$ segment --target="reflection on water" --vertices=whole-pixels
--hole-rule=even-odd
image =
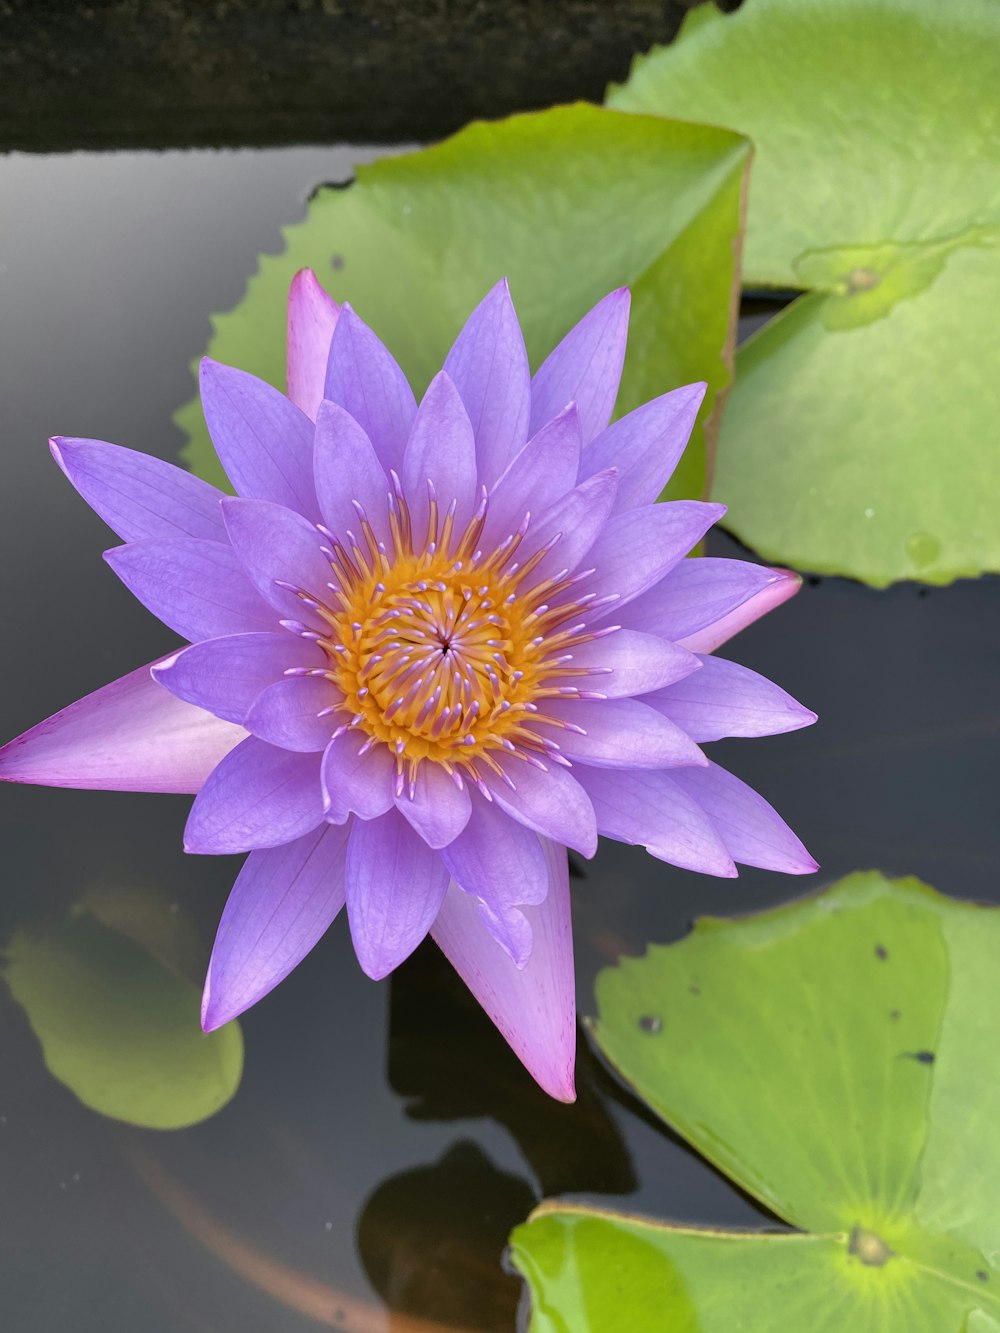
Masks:
[[[482,1330],[486,1333],[509,1333],[514,1323],[521,1286],[498,1262],[511,1230],[527,1215],[537,1198],[525,1179],[499,1170],[472,1141],[458,1140],[437,1162],[401,1173],[381,1183],[366,1204],[358,1222],[357,1243],[369,1280],[392,1311],[436,1320],[448,1327]]]
[[[169,1133],[127,1128],[95,1114],[49,1074],[22,1008],[0,992],[0,1152],[4,1186],[0,1327],[39,1333],[300,1333],[323,1326],[406,1333],[446,1320],[482,1330],[508,1327],[517,1291],[498,1268],[507,1226],[543,1193],[557,1192],[681,1220],[755,1226],[762,1214],[659,1126],[587,1054],[581,1057],[579,1104],[557,1107],[535,1088],[429,944],[387,985],[361,976],[342,921],[290,980],[242,1020],[247,1056],[238,1095],[204,1124]],[[346,175],[350,153],[248,152],[0,160],[0,318],[3,322],[4,484],[0,489],[0,578],[6,653],[0,731],[10,737],[67,702],[174,646],[99,560],[109,534],[66,485],[44,447],[49,433],[89,434],[175,458],[181,441],[169,418],[192,389],[187,364],[207,340],[209,312],[233,305],[260,249],[276,247],[313,184]],[[736,657],[780,682],[821,714],[817,727],[782,738],[717,746],[719,758],[774,801],[823,864],[823,883],[861,865],[920,875],[946,892],[996,899],[998,734],[994,665],[1000,655],[1000,580],[928,592],[904,586],[883,594],[829,580],[807,586],[796,600],[741,638]],[[13,788],[0,792],[5,891],[0,896],[0,944],[18,930],[58,921],[94,885],[150,887],[178,906],[205,950],[235,873],[231,858],[185,858],[180,847],[187,799]],[[681,935],[694,913],[739,913],[810,888],[751,870],[735,881],[712,881],[658,864],[636,849],[607,846],[574,882],[580,1009],[591,1013],[593,974],[617,954]],[[714,553],[739,554],[724,536],[715,536]],[[383,1299],[406,1313],[388,1318]]]

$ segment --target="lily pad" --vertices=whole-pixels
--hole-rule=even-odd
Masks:
[[[177,1129],[208,1119],[233,1097],[242,1076],[243,1044],[239,1025],[234,1022],[206,1036],[199,1027],[200,988],[167,961],[164,941],[180,940],[186,953],[189,930],[175,921],[162,935],[155,952],[141,943],[156,913],[156,902],[125,905],[125,895],[93,894],[91,908],[80,907],[55,924],[18,930],[6,946],[2,976],[37,1036],[47,1068],[87,1106],[108,1117],[149,1128]]]
[[[626,85],[609,90],[608,105],[637,112],[684,116],[740,129],[756,144],[743,278],[746,285],[803,289],[808,293],[751,339],[737,356],[737,379],[719,442],[714,494],[729,504],[728,526],[765,557],[821,572],[849,574],[879,587],[907,577],[938,584],[1000,568],[1000,531],[990,499],[1000,491],[1000,382],[994,364],[995,312],[1000,296],[1000,109],[995,87],[1000,60],[1000,6],[990,0],[750,0],[732,17],[706,4],[689,14],[677,43],[638,60]]]
[[[546,1202],[512,1237],[514,1262],[532,1288],[532,1333],[615,1333],[642,1328],[650,1333],[773,1333],[777,1329],[822,1329],[827,1333],[979,1333],[1000,1327],[1000,986],[996,965],[1000,941],[1000,911],[948,900],[914,879],[892,882],[873,872],[853,875],[822,894],[742,921],[701,920],[687,939],[605,971],[598,979],[594,1041],[640,1097],[730,1178],[796,1231],[729,1233],[678,1227],[587,1208]]]
[[[709,386],[696,434],[670,492],[691,497],[704,492],[708,465],[704,430],[711,440],[721,396],[730,383],[744,183],[750,147],[743,138],[728,131],[576,105],[468,127],[439,146],[359,167],[356,182],[346,188],[323,188],[313,197],[305,221],[284,229],[285,249],[280,255],[263,255],[238,307],[214,318],[210,355],[284,386],[284,309],[290,279],[299,268],[311,266],[336,300],[348,300],[391,348],[418,395],[426,387],[472,308],[501,276],[508,275],[533,367],[598,299],[617,286],[630,285],[633,296],[631,332],[618,409],[620,415],[679,384],[704,379]],[[185,457],[199,475],[224,484],[196,401],[176,417],[191,438]]]

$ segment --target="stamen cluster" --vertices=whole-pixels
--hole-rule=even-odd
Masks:
[[[481,775],[487,768],[513,788],[515,781],[497,761],[501,750],[545,770],[542,757],[569,767],[556,742],[538,728],[582,730],[544,710],[549,699],[603,699],[604,695],[567,682],[602,670],[573,665],[573,648],[619,628],[588,629],[585,614],[616,599],[569,595],[573,587],[595,570],[562,571],[533,583],[531,577],[561,539],[559,532],[522,561],[515,559],[530,530],[529,512],[516,530],[485,550],[481,545],[490,507],[485,486],[477,509],[463,530],[457,529],[455,501],[442,513],[432,481],[428,480],[427,529],[421,541],[397,474],[391,471],[392,489],[387,496],[389,545],[379,539],[363,506],[354,500],[359,529],[340,538],[321,526],[333,578],[322,593],[295,588],[298,597],[330,625],[325,634],[286,621],[288,627],[317,642],[329,656],[329,666],[298,672],[328,678],[337,694],[324,713],[346,715],[335,736],[357,727],[368,734],[362,753],[381,743],[390,747],[396,759],[398,794],[414,784],[420,762],[438,762],[459,786],[468,778],[491,800]]]

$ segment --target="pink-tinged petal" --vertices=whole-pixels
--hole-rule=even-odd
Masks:
[[[593,440],[584,453],[581,466],[581,476],[586,476],[610,466],[617,467],[621,475],[615,510],[621,511],[652,503],[657,500],[670,478],[686,446],[707,388],[706,383],[694,383],[674,390],[637,408],[609,427]]]
[[[658,583],[629,604],[623,618],[626,624],[688,645],[687,637],[715,624],[773,585],[786,583],[786,576],[781,572],[748,561],[708,557],[692,557],[683,560]],[[693,651],[710,651],[699,647]]]
[[[311,269],[304,269],[295,274],[290,287],[287,306],[287,346],[286,369],[288,398],[314,421],[323,396],[330,347],[340,308],[324,289]]]
[[[617,599],[598,619],[612,614],[617,621],[619,608],[654,585],[673,569],[726,511],[726,506],[695,501],[676,501],[642,507],[615,514],[606,524],[588,554],[588,565],[593,565],[597,572],[586,584],[586,591],[600,597],[614,595]]]
[[[610,770],[586,767],[579,770],[580,778],[593,803],[600,832],[621,842],[644,846],[653,856],[683,868],[722,877],[736,877],[736,866],[716,828],[697,802],[673,780],[673,771]]]
[[[548,882],[547,862],[538,836],[524,825],[514,820],[496,805],[476,795],[470,821],[462,834],[440,852],[445,865],[459,886],[479,901],[482,921],[519,967],[523,967],[530,956],[532,945],[531,929],[521,909],[526,905],[539,903],[544,899]]]
[[[133,594],[156,617],[187,640],[193,641],[249,632],[276,631],[278,617],[252,587],[233,549],[224,543],[190,538],[169,538],[143,541],[105,551],[104,559]]]
[[[196,643],[165,659],[151,671],[154,679],[178,698],[229,721],[242,724],[253,701],[265,688],[281,678],[288,669],[322,667],[327,657],[316,644],[285,632],[239,634]]]
[[[447,890],[449,876],[439,856],[394,809],[375,821],[354,820],[350,833],[345,874],[348,918],[355,950],[361,967],[370,978],[380,980],[404,961],[423,940],[436,917]]]
[[[187,536],[211,540],[226,540],[219,507],[222,491],[166,461],[119,446],[91,439],[56,437],[49,441],[52,455],[75,489],[125,543],[160,537]]]
[[[324,754],[321,773],[326,817],[333,822],[341,823],[353,812],[363,820],[375,819],[392,809],[396,778],[396,763],[388,747],[380,742],[364,752],[369,738],[359,730],[350,730],[332,739]]]
[[[702,808],[714,824],[733,859],[743,864],[793,874],[810,874],[819,867],[801,842],[764,798],[729,772],[713,763],[702,769],[678,769],[670,775]]]
[[[696,741],[702,743],[729,737],[755,737],[783,733],[802,728],[816,721],[816,714],[800,705],[782,689],[754,671],[730,661],[703,655],[701,669],[689,677],[646,697],[645,701],[676,723]]]
[[[325,750],[336,727],[340,725],[345,715],[331,716],[328,710],[342,703],[343,696],[340,690],[327,678],[289,677],[272,683],[255,699],[246,716],[245,726],[256,737],[278,747],[302,753],[315,753]]]
[[[202,1030],[212,1031],[244,1012],[278,985],[316,945],[343,906],[345,899],[344,870],[348,829],[325,825],[284,846],[251,852],[232,889],[221,918],[207,974],[202,1005]]]
[[[586,678],[568,677],[566,683],[599,692],[609,698],[630,697],[660,690],[688,676],[699,669],[699,659],[687,650],[655,635],[620,629],[610,635],[573,647],[566,663],[568,668],[584,668],[595,674]]]
[[[233,549],[248,579],[266,602],[284,618],[300,622],[315,630],[329,631],[329,623],[298,594],[306,594],[310,599],[324,603],[330,598],[329,585],[334,576],[329,561],[321,552],[325,541],[314,525],[297,513],[273,502],[227,497],[222,502],[223,517]]]
[[[153,679],[148,664],[80,699],[0,748],[0,781],[71,788],[195,794],[218,763],[247,735],[243,729],[174,697]]]
[[[319,518],[312,476],[313,423],[303,411],[272,386],[243,371],[217,363],[206,357],[201,361],[200,380],[203,411],[215,450],[237,493],[244,497],[275,502],[314,519]]]
[[[369,437],[352,416],[337,404],[327,401],[322,404],[317,415],[314,460],[316,489],[324,524],[339,540],[344,541],[348,532],[354,532],[362,540],[361,521],[354,502],[361,506],[378,539],[388,543],[390,537],[387,502],[390,484]]]
[[[798,592],[802,583],[801,577],[792,571],[777,569],[770,571],[779,576],[777,580],[714,623],[685,637],[681,642],[693,652],[710,653],[761,617],[784,603]]]
[[[546,763],[547,772],[525,761],[505,756],[497,761],[510,779],[510,784],[489,771],[483,779],[498,806],[513,818],[536,832],[561,844],[573,848],[588,858],[594,855],[597,845],[597,828],[593,808],[585,791],[574,775],[550,760]]]
[[[469,521],[476,500],[477,472],[474,440],[471,422],[456,388],[448,375],[441,371],[431,382],[417,412],[405,452],[402,475],[403,491],[408,502],[417,540],[422,542],[427,529],[429,510],[429,493],[428,482],[432,483],[437,501],[440,525],[450,505],[456,503],[455,531],[460,533]]]
[[[226,854],[282,845],[298,839],[316,828],[323,820],[319,755],[284,751],[251,736],[232,749],[210,774],[195,800],[185,828],[184,843],[186,852],[203,854]]]
[[[598,303],[565,337],[549,355],[533,378],[530,429],[532,434],[573,401],[577,405],[585,445],[607,427],[613,410],[619,387],[627,340],[630,294],[623,288],[612,292]]]
[[[440,849],[454,840],[465,828],[471,813],[471,800],[468,789],[464,785],[460,788],[439,764],[425,761],[419,765],[412,788],[407,782],[402,793],[395,798],[396,807],[431,848]]]
[[[446,359],[443,367],[457,387],[473,426],[480,480],[490,486],[520,450],[527,439],[531,400],[530,371],[522,334],[511,299],[507,279],[502,279],[472,313]]]
[[[582,440],[576,408],[572,404],[540,429],[510,463],[491,490],[487,520],[482,541],[487,545],[493,545],[518,528],[526,513],[540,514],[558,502],[577,484]]]
[[[575,984],[567,859],[565,850],[546,839],[543,843],[549,886],[543,902],[523,909],[533,935],[533,952],[521,970],[479,921],[475,901],[452,883],[430,934],[537,1083],[552,1097],[565,1102],[575,1101],[574,1073],[576,1038]]]
[[[414,396],[401,370],[385,346],[346,302],[342,307],[330,348],[324,396],[344,408],[362,427],[374,446],[385,469],[401,470],[405,447],[416,411]]]
[[[708,762],[696,745],[680,728],[642,701],[635,699],[610,699],[606,700],[545,700],[544,713],[565,723],[562,729],[551,729],[551,736],[566,756],[597,767],[654,769],[686,765],[704,765]]]
[[[531,581],[534,585],[568,571],[572,573],[586,556],[588,567],[591,563],[588,554],[597,541],[613,507],[617,486],[617,473],[612,469],[589,478],[529,522],[526,538],[519,549],[520,564],[526,563],[530,556],[544,546],[551,543],[551,548],[532,569]]]

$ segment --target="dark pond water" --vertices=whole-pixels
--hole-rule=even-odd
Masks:
[[[342,921],[293,977],[245,1018],[246,1068],[237,1098],[204,1125],[173,1133],[133,1130],[89,1111],[47,1072],[23,1014],[0,986],[0,1252],[4,1257],[0,1327],[21,1333],[301,1333],[318,1327],[427,1333],[438,1324],[476,1331],[513,1329],[519,1288],[499,1267],[507,1232],[544,1193],[591,1198],[681,1220],[743,1225],[774,1224],[644,1113],[582,1047],[577,1106],[559,1107],[539,1093],[430,945],[388,983],[372,984],[357,969]],[[51,433],[91,434],[174,458],[181,441],[170,414],[191,392],[187,362],[205,346],[209,312],[234,304],[258,251],[279,247],[279,226],[298,217],[315,183],[347,176],[356,152],[282,149],[278,152],[0,158],[0,360],[3,467],[0,489],[0,596],[4,643],[0,733],[5,739],[85,692],[171,648],[171,640],[101,563],[109,535],[58,474],[44,444]],[[575,881],[579,1002],[590,1013],[594,973],[619,953],[682,936],[695,914],[744,912],[819,887],[856,867],[917,874],[954,895],[998,900],[1000,580],[929,591],[906,585],[881,594],[835,580],[810,583],[794,602],[738,639],[732,655],[773,677],[821,714],[816,728],[781,738],[716,746],[718,756],[777,804],[823,865],[814,881],[790,880],[750,869],[734,882],[676,871],[635,850],[607,844]],[[20,923],[52,919],[95,885],[166,894],[210,938],[238,863],[181,854],[185,798],[6,788],[0,791],[0,941]],[[709,547],[717,554],[741,554],[722,534]]]

